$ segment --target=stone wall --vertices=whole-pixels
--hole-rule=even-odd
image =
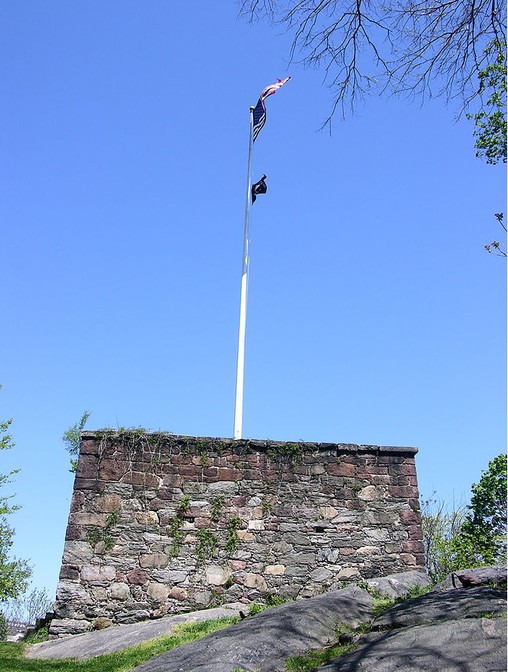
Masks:
[[[83,432],[58,589],[55,615],[50,631],[54,635],[83,632],[97,625],[97,618],[124,623],[235,601],[265,601],[277,596],[284,598],[309,597],[355,580],[423,567],[424,563],[415,461],[416,448],[316,443],[297,443],[186,437],[138,431]]]

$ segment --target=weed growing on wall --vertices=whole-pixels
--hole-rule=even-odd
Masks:
[[[104,550],[108,551],[112,549],[114,545],[114,539],[112,535],[112,531],[119,521],[120,514],[120,510],[114,509],[108,516],[103,528],[95,526],[88,531],[87,540],[93,548],[94,547],[101,542],[104,544]]]
[[[218,522],[224,507],[225,501],[225,496],[222,494],[218,494],[213,497],[211,504],[210,517],[213,522]]]
[[[302,444],[288,442],[281,444],[272,444],[268,446],[267,453],[268,457],[276,464],[279,474],[286,467],[292,470],[303,463],[303,459],[304,449]]]
[[[167,527],[168,535],[172,538],[172,542],[169,555],[172,557],[178,556],[184,539],[184,534],[181,528],[184,521],[184,516],[190,505],[190,496],[184,496],[180,501],[176,511],[176,515],[171,518]]]
[[[219,537],[213,530],[205,528],[197,531],[197,546],[196,553],[197,561],[196,566],[198,567],[204,564],[205,560],[213,557],[217,548],[219,545]]]
[[[227,536],[225,545],[225,549],[229,554],[233,554],[239,548],[240,544],[240,538],[238,537],[237,530],[240,528],[242,521],[237,515],[229,520],[227,527]]]

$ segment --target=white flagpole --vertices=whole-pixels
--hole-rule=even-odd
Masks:
[[[245,351],[246,319],[247,303],[247,294],[249,263],[249,224],[251,200],[251,170],[253,139],[253,115],[254,107],[250,107],[250,124],[246,199],[244,231],[240,307],[239,335],[238,344],[237,371],[234,428],[234,439],[242,439],[243,406],[244,371]]]

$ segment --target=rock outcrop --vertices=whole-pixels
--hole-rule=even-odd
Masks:
[[[374,616],[375,597],[381,595],[397,598],[404,597],[413,586],[430,586],[429,577],[422,572],[407,572],[371,580],[361,586],[351,586],[316,597],[289,603],[246,618],[227,629],[160,655],[136,668],[136,672],[272,672],[283,670],[288,657],[304,655],[308,649],[323,649],[335,644],[346,642],[356,648],[319,668],[319,672],[499,672],[506,671],[506,566],[489,569],[463,570],[423,595],[401,601],[379,616]],[[116,626],[104,631],[76,636],[32,647],[31,657],[84,657],[101,653],[130,645],[128,628],[139,629],[143,624]],[[156,620],[159,629],[176,617]],[[339,637],[336,629],[339,624],[348,631]],[[462,577],[469,589],[456,577]],[[186,614],[182,618],[190,619],[194,615]]]

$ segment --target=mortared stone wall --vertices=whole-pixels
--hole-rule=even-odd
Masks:
[[[341,586],[345,583],[424,567],[419,500],[415,462],[416,449],[408,447],[199,438],[141,431],[109,431],[83,432],[58,587],[55,614],[50,630],[52,636],[83,632],[108,623],[125,623],[232,602],[268,601],[276,596],[287,599],[309,597]]]

